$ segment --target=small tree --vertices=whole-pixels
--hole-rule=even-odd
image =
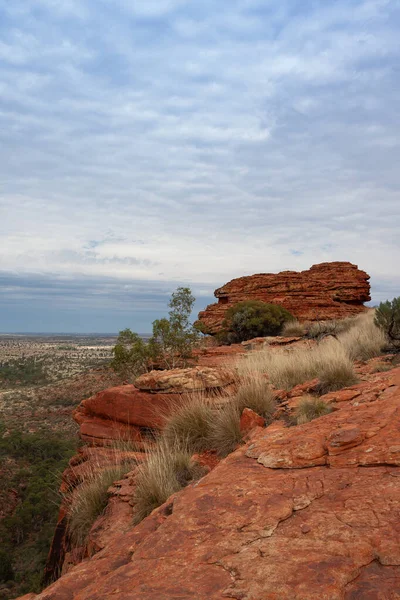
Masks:
[[[169,369],[186,362],[192,355],[193,348],[199,338],[199,333],[189,321],[195,299],[189,287],[178,287],[171,297],[169,304],[169,318],[156,319],[153,323],[153,335],[146,344],[138,334],[134,333],[129,329],[120,332],[116,345],[113,350],[114,357],[111,366],[117,371],[125,375],[131,374],[136,375],[147,370],[155,363],[163,368]]]
[[[252,300],[239,302],[227,310],[223,324],[225,340],[231,343],[240,342],[259,336],[278,335],[281,331],[284,323],[294,319],[293,315],[284,308],[278,305],[266,303],[261,301]]]
[[[127,328],[119,333],[117,343],[113,349],[113,359],[111,363],[111,367],[125,377],[129,375],[138,375],[147,370],[151,355],[150,349],[139,335]]]
[[[399,348],[400,344],[400,296],[391,301],[382,302],[376,310],[375,315],[375,324],[382,329],[391,343]]]
[[[189,321],[195,300],[189,287],[178,287],[176,291],[172,295],[169,304],[169,319],[164,318],[153,321],[153,336],[150,341],[154,357],[160,361],[165,368],[172,368],[192,357],[193,348],[199,338],[199,334],[197,330]]]

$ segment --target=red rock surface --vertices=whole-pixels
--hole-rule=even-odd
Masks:
[[[256,413],[252,410],[248,408],[245,408],[242,413],[240,420],[240,431],[245,435],[249,434],[253,430],[258,427],[264,427],[265,423],[265,419],[261,416]]]
[[[266,429],[257,430],[248,445],[231,454],[200,481],[172,497],[137,527],[132,527],[114,539],[91,559],[81,563],[39,595],[36,600],[171,600],[177,599],[218,600],[229,598],[240,600],[394,600],[399,598],[400,565],[400,368],[387,372],[378,380],[354,386],[360,393],[351,400],[340,402],[340,410],[298,427],[287,428],[281,423],[274,423]],[[368,385],[379,392],[371,397]]]
[[[221,367],[197,366],[192,368],[163,371],[152,371],[141,376],[135,381],[135,385],[127,385],[110,388],[99,393],[92,397],[82,401],[74,413],[74,419],[80,424],[80,436],[86,442],[93,445],[102,445],[109,444],[116,440],[130,440],[144,447],[148,441],[146,434],[151,430],[161,428],[166,414],[177,404],[185,400],[184,394],[200,391],[209,394],[216,392],[230,391],[230,387],[234,381],[234,375],[232,371]]]
[[[332,262],[319,264],[304,272],[286,271],[276,274],[258,274],[234,279],[215,291],[215,295],[218,299],[218,303],[210,305],[203,311],[199,313],[198,321],[202,324],[205,333],[214,334],[219,332],[226,312],[229,308],[238,302],[246,300],[258,300],[283,306],[299,319],[303,321],[311,321],[341,318],[358,314],[365,310],[363,303],[370,300],[370,287],[368,274],[349,262]]]

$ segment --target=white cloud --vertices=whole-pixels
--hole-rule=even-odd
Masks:
[[[17,2],[7,16],[12,23],[0,31],[1,82],[0,119],[1,244],[0,271],[121,278],[142,281],[186,281],[208,291],[232,277],[253,272],[308,268],[312,263],[329,260],[352,260],[381,282],[398,281],[397,264],[400,257],[398,188],[399,130],[397,115],[400,88],[396,73],[399,52],[397,42],[399,10],[395,1],[317,3],[305,2],[296,13],[290,1],[279,3],[244,0],[233,3],[158,1],[106,3],[41,0],[40,4]]]

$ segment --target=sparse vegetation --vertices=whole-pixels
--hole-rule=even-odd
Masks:
[[[192,453],[180,444],[171,446],[161,441],[149,454],[148,459],[138,467],[138,474],[136,478],[136,488],[134,498],[134,523],[138,523],[151,513],[154,509],[161,505],[172,495],[193,481],[201,477],[204,473],[203,468],[192,460]]]
[[[288,337],[294,336],[295,337],[303,337],[306,333],[306,327],[304,323],[302,323],[296,319],[292,319],[284,323],[282,330],[282,335]]]
[[[2,542],[2,554],[7,556],[7,562],[0,556],[3,581],[7,581],[7,591],[3,597],[14,597],[32,591],[39,592],[41,588],[43,572],[58,513],[58,490],[62,472],[76,449],[76,439],[64,439],[59,435],[38,433],[26,434],[21,431],[7,431],[6,426],[0,425],[0,462],[2,466],[0,477],[0,503],[5,514],[0,523],[0,538]]]
[[[237,303],[228,309],[222,326],[224,331],[222,335],[228,343],[236,343],[263,336],[274,336],[280,334],[283,326],[286,321],[293,320],[293,316],[285,309],[281,306],[254,300],[250,300]]]
[[[269,423],[276,408],[276,402],[271,387],[265,379],[256,376],[243,379],[239,386],[233,402],[237,407],[240,415],[243,412],[244,408],[249,408],[266,419]]]
[[[227,402],[216,414],[210,432],[210,444],[212,448],[214,448],[221,457],[225,457],[230,453],[242,442],[242,434],[240,428],[240,420],[241,412],[236,402]]]
[[[382,330],[384,334],[393,346],[400,349],[400,296],[391,301],[381,302],[375,312],[375,324]]]
[[[311,421],[324,415],[328,414],[332,412],[332,407],[320,398],[316,397],[310,396],[305,396],[301,399],[297,408],[295,412],[294,418],[297,425],[303,424]]]
[[[176,407],[171,414],[167,417],[163,431],[163,438],[167,444],[171,447],[178,444],[193,452],[201,451],[210,447],[210,432],[215,412],[207,402],[204,396],[200,394],[193,394],[187,402]]]
[[[317,321],[312,323],[308,326],[307,337],[314,339],[321,339],[327,336],[336,336],[340,334],[350,330],[356,323],[356,318],[352,317],[347,318],[334,320]]]
[[[0,381],[4,386],[27,385],[38,385],[47,383],[48,379],[43,358],[35,357],[22,357],[20,358],[0,363]]]
[[[351,360],[367,360],[380,355],[384,346],[387,342],[384,332],[375,324],[373,311],[357,317],[353,327],[339,336],[339,340],[341,344],[345,349]]]
[[[335,340],[325,340],[315,347],[277,351],[267,349],[252,353],[238,363],[238,369],[241,376],[250,376],[255,372],[267,374],[269,380],[276,388],[289,390],[296,385],[318,377],[320,381],[321,392],[325,392],[354,384],[356,380],[353,364],[343,347]]]
[[[83,545],[94,522],[102,513],[106,507],[108,502],[108,489],[116,481],[121,479],[136,466],[136,461],[128,462],[111,465],[103,469],[95,470],[76,488],[71,493],[71,497],[69,509],[69,515],[68,528],[71,541],[74,547],[79,547]]]
[[[126,377],[134,378],[141,373],[153,367],[155,364],[162,368],[171,369],[179,365],[185,365],[192,356],[193,349],[199,338],[199,332],[189,321],[195,300],[189,287],[179,287],[172,295],[169,305],[169,318],[158,319],[153,322],[153,336],[145,343],[140,336],[129,329],[122,330],[118,337],[117,343],[113,350],[112,368]]]

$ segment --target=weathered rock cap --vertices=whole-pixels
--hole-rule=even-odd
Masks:
[[[279,273],[261,273],[234,279],[213,292],[219,302],[210,305],[203,311],[199,313],[198,322],[204,333],[215,335],[222,330],[222,324],[228,309],[240,301],[255,300],[276,304],[285,308],[301,321],[316,321],[330,319],[339,319],[359,314],[366,310],[364,303],[370,300],[369,275],[350,262],[337,262],[316,264],[308,270],[300,272],[286,271]]]
[[[136,379],[135,386],[142,391],[146,391],[168,393],[188,393],[198,391],[208,391],[223,388],[234,383],[235,377],[232,370],[225,368],[217,368],[202,366],[198,366],[184,369],[176,369],[165,371],[152,371],[142,375]]]

